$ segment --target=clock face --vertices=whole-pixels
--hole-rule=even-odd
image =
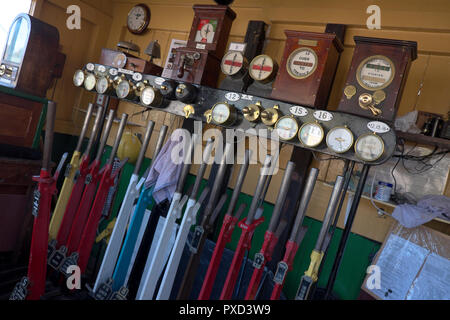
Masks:
[[[213,43],[218,21],[215,19],[200,19],[200,21],[197,27],[196,35],[195,38],[195,42],[208,43]]]
[[[359,84],[364,88],[368,90],[373,90],[373,91],[382,89],[388,86],[392,81],[394,77],[395,73],[395,68],[393,62],[388,58],[384,56],[380,55],[374,55],[376,56],[371,56],[363,60],[358,67],[356,76]]]
[[[288,72],[290,76],[296,79],[301,79],[306,78],[312,74],[316,70],[318,62],[318,58],[316,54],[312,49],[308,48],[298,48],[291,53],[287,61],[286,67]]]
[[[137,5],[131,9],[128,15],[127,21],[127,25],[130,32],[138,34],[143,32],[147,27],[150,21],[150,10],[147,6],[143,4],[138,4],[140,5]]]
[[[234,75],[240,71],[243,67],[244,63],[244,57],[242,53],[238,51],[228,51],[224,56],[222,60],[221,65],[222,72],[226,75],[230,76]]]
[[[251,63],[249,69],[249,73],[251,77],[255,80],[260,81],[266,80],[267,79],[272,75],[274,67],[274,63],[273,61],[269,56],[265,55],[259,55],[254,58]]]

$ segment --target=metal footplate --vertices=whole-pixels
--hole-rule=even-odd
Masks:
[[[259,269],[261,268],[263,264],[265,259],[264,260],[264,255],[260,253],[256,253],[255,256],[254,260],[253,265],[254,268]]]
[[[279,284],[283,284],[285,277],[289,269],[289,267],[284,261],[278,263],[277,269],[273,279],[275,283]]]
[[[15,286],[10,296],[9,300],[25,300],[28,294],[28,289],[27,289],[29,285],[29,281],[28,277],[23,277]]]
[[[59,270],[67,279],[72,274],[67,272],[68,268],[73,265],[77,265],[79,256],[77,252],[75,252],[70,255],[70,256],[65,258],[63,262],[61,264]]]
[[[200,240],[204,232],[204,228],[200,225],[201,226],[196,226],[195,229],[193,239],[189,242],[188,243],[189,248],[192,253],[195,254],[197,253]]]

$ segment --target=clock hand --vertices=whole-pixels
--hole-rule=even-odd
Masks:
[[[230,74],[232,72],[234,65],[234,64],[237,54],[234,54],[230,68]]]
[[[263,68],[266,58],[264,57],[262,62],[261,65],[259,75],[260,78],[262,73]]]

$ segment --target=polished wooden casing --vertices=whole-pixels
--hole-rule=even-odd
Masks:
[[[343,50],[342,44],[335,34],[331,33],[322,33],[285,30],[286,37],[285,48],[276,79],[275,80],[271,96],[272,98],[312,107],[326,108],[328,97],[330,92],[338,62],[340,54]],[[317,68],[311,75],[303,79],[295,79],[289,75],[286,66],[290,53],[299,47],[306,47],[314,50],[318,58]]]
[[[6,60],[4,56],[8,49],[6,46],[2,56],[2,63],[8,67],[18,68],[18,72],[14,81],[7,83],[1,83],[2,85],[14,88],[20,91],[40,97],[45,97],[47,90],[51,87],[54,77],[61,77],[62,71],[65,61],[65,55],[59,52],[59,33],[57,28],[27,14],[19,14],[16,18],[22,17],[26,19],[30,27],[26,48],[21,63],[17,63]],[[2,78],[6,79],[4,75]]]
[[[375,38],[355,36],[354,39],[356,45],[345,85],[345,86],[352,85],[356,87],[356,93],[349,100],[343,92],[338,108],[339,112],[340,111],[384,121],[391,122],[395,119],[411,63],[417,58],[417,42],[413,41],[408,41],[388,39]],[[378,106],[382,111],[381,115],[375,116],[370,110],[366,110],[360,107],[358,102],[358,98],[361,94],[366,93],[373,94],[373,91],[368,90],[360,86],[357,80],[357,70],[361,62],[365,59],[375,55],[382,55],[390,59],[393,63],[395,67],[395,74],[393,80],[386,88],[382,89],[386,94],[385,100]]]
[[[215,56],[209,53],[208,51],[194,48],[183,47],[175,49],[175,59],[173,65],[172,73],[170,77],[172,79],[181,82],[185,82],[205,85],[211,87],[216,87],[220,68],[220,60]],[[187,54],[191,55],[195,53],[200,53],[200,58],[194,62],[192,66],[186,65],[183,76],[179,78],[179,70],[181,66],[182,56]]]
[[[6,93],[0,92],[0,143],[26,147],[32,147],[35,134],[38,127],[39,120],[42,112],[43,106],[41,102],[34,101]]]
[[[218,19],[217,28],[212,43],[205,43],[205,49],[221,59],[225,51],[233,20],[236,18],[236,14],[230,7],[223,5],[194,5],[193,8],[195,13],[191,29],[188,38],[187,47],[192,48],[197,48],[198,42],[195,41],[196,31],[197,33],[197,27],[201,19]]]

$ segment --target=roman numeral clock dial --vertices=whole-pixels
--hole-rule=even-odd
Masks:
[[[132,8],[129,12],[127,19],[127,26],[129,31],[134,34],[140,34],[144,32],[147,28],[149,24],[151,16],[151,12],[148,6],[144,4],[138,4]]]

